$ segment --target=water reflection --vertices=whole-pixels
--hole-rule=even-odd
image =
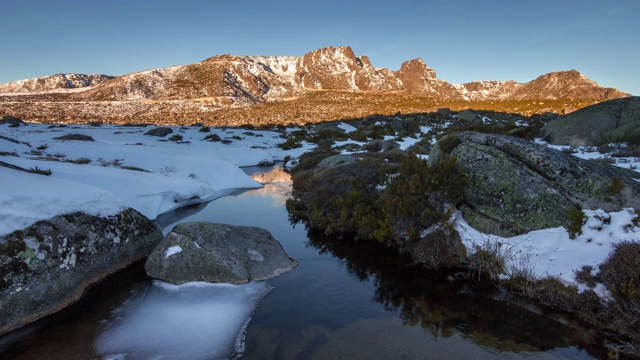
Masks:
[[[404,325],[419,326],[435,338],[447,338],[461,336],[480,346],[489,347],[500,352],[547,352],[555,349],[570,348],[577,345],[588,348],[593,340],[589,331],[573,323],[567,326],[518,306],[494,299],[503,297],[495,293],[501,291],[492,284],[462,279],[453,271],[429,271],[417,266],[410,266],[410,259],[376,244],[333,239],[310,231],[308,245],[322,254],[329,254],[341,260],[348,272],[361,281],[372,280],[375,285],[374,301],[382,305],[384,309],[398,315]],[[570,358],[589,358],[579,350],[560,356]],[[601,349],[589,348],[598,356],[605,356]]]

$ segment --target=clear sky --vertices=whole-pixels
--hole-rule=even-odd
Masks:
[[[477,80],[514,80],[526,82],[548,72],[575,69],[602,85],[640,96],[640,0],[442,0],[420,1],[398,0],[314,0],[310,1],[212,0],[0,0],[0,83],[58,73],[96,73],[119,75],[147,69],[192,63],[217,55],[228,53],[239,55],[301,55],[312,50],[328,46],[351,46],[356,54],[369,56],[374,66],[397,70],[403,61],[421,57],[440,78],[457,84]]]

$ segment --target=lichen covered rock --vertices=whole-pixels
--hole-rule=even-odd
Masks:
[[[294,268],[298,263],[287,255],[278,241],[266,230],[256,227],[237,226],[200,222],[178,224],[153,251],[145,265],[146,273],[154,278],[175,284],[199,281],[240,284],[255,280],[264,280],[278,275]]]
[[[18,231],[0,238],[0,334],[8,332],[61,309],[78,300],[88,287],[130,264],[147,256],[162,237],[156,226],[148,219],[134,209],[127,209],[114,216],[102,217],[78,213],[57,216],[45,221],[40,221],[24,230]]]
[[[574,145],[578,146],[591,145],[597,145],[605,143],[635,141],[640,140],[640,97],[627,97],[607,101],[583,108],[551,121],[542,129],[543,135],[550,143],[558,145]]]
[[[428,162],[433,163],[447,156],[455,157],[469,179],[469,183],[464,200],[465,219],[472,225],[486,232],[502,235],[512,235],[539,229],[571,225],[570,212],[580,208],[589,209],[602,209],[606,211],[618,211],[625,207],[640,208],[640,185],[634,179],[638,174],[628,170],[578,158],[522,139],[501,135],[467,132],[445,136],[433,147]]]

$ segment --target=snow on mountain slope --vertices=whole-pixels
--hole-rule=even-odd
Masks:
[[[437,78],[436,72],[421,59],[406,60],[398,71],[374,67],[367,56],[357,56],[349,46],[320,48],[299,57],[289,56],[252,56],[220,55],[192,64],[143,71],[116,77],[101,75],[60,74],[42,78],[22,80],[0,85],[0,95],[33,94],[44,91],[64,93],[65,97],[46,99],[50,101],[135,101],[200,100],[219,106],[249,105],[270,100],[286,99],[311,90],[332,90],[356,92],[397,92],[420,96],[453,100],[511,100],[534,99],[598,99],[605,100],[629,95],[615,89],[604,88],[574,70],[546,74],[530,82],[522,84],[514,81],[479,81],[456,85]]]

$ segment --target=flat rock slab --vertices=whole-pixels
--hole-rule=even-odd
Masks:
[[[266,230],[261,228],[202,222],[180,223],[159,244],[150,255],[145,265],[146,273],[153,278],[175,284],[199,281],[218,283],[240,284],[255,280],[263,280],[277,276],[297,266],[298,262],[288,256],[278,241]]]

